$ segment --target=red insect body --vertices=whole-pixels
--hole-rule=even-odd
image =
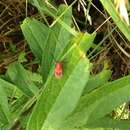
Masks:
[[[55,67],[55,71],[54,71],[56,79],[57,78],[61,78],[63,74],[63,64],[61,62],[57,62],[59,63],[56,63]]]

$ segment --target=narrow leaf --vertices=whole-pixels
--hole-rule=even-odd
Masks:
[[[123,21],[119,15],[119,14],[116,10],[116,6],[115,8],[111,0],[100,0],[104,7],[108,12],[117,26],[118,26],[121,31],[130,42],[130,38],[129,33],[130,35],[130,30],[129,26],[124,22],[126,21]]]
[[[93,128],[101,127],[104,128],[109,128],[118,129],[116,128],[123,130],[130,130],[130,121],[120,120],[116,120],[115,118],[115,120],[108,117],[104,117],[104,118],[99,119],[101,120],[96,120],[95,122],[87,124],[86,127]]]
[[[88,82],[87,82],[86,86],[84,90],[84,94],[82,95],[86,95],[85,94],[90,92],[95,89],[102,86],[103,85],[108,82],[108,81],[111,77],[111,71],[109,70],[103,70],[103,71],[96,75],[90,77]]]
[[[6,85],[9,86],[7,85],[11,86],[9,85],[11,84],[6,81],[2,79],[0,79],[0,123],[1,121],[4,125],[9,123],[10,121],[10,112],[8,102],[7,96],[5,90],[4,90]]]

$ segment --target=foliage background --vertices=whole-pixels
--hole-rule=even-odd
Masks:
[[[129,26],[120,18],[120,14],[115,9],[111,0],[108,2],[101,0],[100,2],[95,0],[92,4],[89,0],[83,6],[82,1],[74,3],[73,1],[67,1],[69,6],[68,6],[67,11],[61,8],[58,14],[53,6],[55,5],[57,9],[61,3],[66,3],[63,1],[48,1],[53,5],[52,7],[44,2],[33,0],[28,2],[32,3],[27,6],[26,1],[16,1],[18,0],[10,1],[0,1],[1,20],[0,33],[0,60],[1,84],[0,82],[1,90],[1,129],[19,129],[23,126],[24,130],[33,107],[39,94],[39,90],[47,80],[46,86],[51,89],[53,93],[46,92],[41,94],[39,101],[36,106],[34,113],[28,123],[27,129],[36,129],[35,123],[35,119],[37,116],[38,124],[38,130],[42,127],[42,129],[49,129],[47,121],[56,121],[50,124],[55,128],[60,129],[56,124],[63,125],[62,129],[69,129],[75,127],[96,127],[129,129],[129,121],[123,122],[118,119],[125,119],[129,120],[129,103],[125,103],[129,101],[129,76],[116,80],[114,80],[129,74]],[[87,66],[87,71],[81,81],[76,83],[76,87],[77,83],[82,84],[81,91],[78,90],[71,94],[75,97],[75,104],[70,110],[72,111],[67,111],[66,107],[67,107],[73,102],[68,99],[68,105],[63,107],[64,112],[60,113],[55,112],[56,106],[61,106],[64,101],[67,94],[71,89],[70,83],[75,81],[74,79],[85,72],[82,69]],[[55,58],[57,62],[67,59],[64,66],[65,74],[63,81],[57,81],[53,75],[53,72],[55,64],[53,60]],[[43,123],[41,119],[43,107],[40,107],[43,105],[45,99],[49,101],[47,106],[43,112],[49,111],[45,114],[54,113],[55,116],[51,116],[43,118],[47,120],[44,126],[40,124]],[[72,23],[70,19],[73,13],[73,26],[75,26],[75,30],[70,27]],[[63,121],[64,119],[69,113],[71,115],[68,121]],[[81,55],[85,55],[86,51],[88,59],[84,57],[80,59]],[[80,31],[91,33],[93,35],[81,33]],[[56,99],[58,93],[61,93],[61,97]],[[51,29],[46,26],[53,23]],[[64,16],[61,20],[58,18],[60,15]],[[73,122],[72,124],[66,126],[66,123],[68,123]],[[75,68],[74,75],[71,68]],[[34,18],[42,22],[42,23],[35,21]],[[24,20],[27,16],[32,18]],[[73,78],[68,79],[71,74]],[[91,90],[101,87],[95,91]],[[93,67],[92,67],[89,62],[93,63]],[[77,37],[76,29],[79,33]],[[23,33],[27,41],[24,40]],[[106,83],[113,80],[115,82]],[[62,85],[67,81],[67,85]],[[86,83],[88,88],[84,88]],[[89,43],[85,46],[84,42]],[[80,5],[80,10],[78,9],[78,5]],[[62,87],[65,88],[61,91],[60,91]],[[107,11],[107,12],[102,8],[104,7]],[[12,63],[17,60],[19,62]],[[56,101],[56,105],[52,104]],[[85,107],[89,105],[89,109]],[[61,114],[58,118],[57,114]],[[113,118],[119,120],[112,120]],[[74,119],[78,120],[76,123]],[[68,14],[66,12],[70,10]],[[92,26],[90,24],[92,20]],[[97,34],[93,33],[91,32],[96,32]],[[77,64],[77,70],[75,67]],[[87,113],[85,117],[84,119],[85,113]],[[61,119],[63,122],[59,122]],[[83,93],[83,99],[82,96],[82,91]],[[62,117],[61,115],[66,114]],[[86,15],[84,15],[86,10]],[[21,28],[23,32],[22,35]],[[79,101],[77,106],[77,101]],[[124,104],[120,106],[123,102]],[[42,112],[38,114],[37,112]]]

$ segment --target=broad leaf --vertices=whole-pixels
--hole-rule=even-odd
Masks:
[[[35,95],[38,91],[38,89],[36,85],[31,81],[31,78],[30,78],[28,73],[23,67],[20,63],[16,62],[16,63],[11,64],[9,67],[7,72],[10,78],[14,83],[23,93],[24,94],[27,96],[31,96]]]
[[[93,122],[93,123],[97,120],[103,117],[109,113],[115,108],[125,102],[129,101],[130,99],[129,88],[130,90],[130,76],[126,76],[126,77],[120,79],[112,82],[110,82],[99,88],[94,91],[93,91],[89,94],[87,94],[81,98],[81,99],[77,108],[73,112],[67,120],[63,126],[70,127],[70,128],[79,127],[91,122]],[[71,122],[71,126],[70,124]]]
[[[50,32],[49,28],[40,22],[34,19],[31,19],[27,18],[27,20],[26,18],[21,26],[22,31],[32,51],[36,57],[41,63],[42,58],[42,54],[45,47],[45,44],[44,44],[47,40]]]
[[[82,91],[85,86],[84,86],[88,79],[88,75],[89,71],[87,68],[89,68],[89,63],[86,58],[83,57],[84,54],[80,49],[79,43],[74,43],[76,44],[72,45],[72,48],[67,51],[64,56],[67,61],[66,63],[63,63],[63,77],[60,78],[62,79],[56,79],[58,78],[54,77],[54,68],[51,69],[51,72],[44,89],[43,93],[40,98],[37,104],[29,121],[29,123],[27,129],[35,130],[46,129],[50,129],[50,127],[54,127],[55,128],[59,127],[61,121],[63,121],[65,117],[67,117],[77,105],[78,100],[82,93]],[[75,94],[75,103],[72,98],[72,100],[70,100],[71,96],[70,94],[72,94],[73,97]],[[71,88],[71,87],[76,89],[76,92],[70,92]],[[76,77],[79,78],[82,76],[83,75],[80,82],[78,81],[80,80],[74,80]],[[56,109],[57,107],[61,107],[61,111],[57,111]],[[57,122],[55,122],[53,125],[55,126],[50,126],[50,122],[52,125],[52,120]],[[70,107],[72,109],[67,110],[66,111],[66,107]],[[79,87],[79,83],[80,83],[80,87],[78,88],[75,86],[78,85]],[[52,115],[51,113],[55,114],[55,116],[50,116]],[[65,104],[61,104],[65,102],[66,102],[67,106]],[[37,119],[37,122],[34,120]],[[83,65],[82,67],[79,65]],[[78,91],[77,89],[79,89],[79,93]],[[82,63],[79,62],[83,61],[82,62]],[[74,79],[72,78],[75,77]],[[74,87],[73,85],[74,83]],[[63,93],[63,97],[62,95]]]
[[[52,108],[47,117],[47,118],[44,123],[42,127],[42,130],[50,130],[52,129],[57,130],[59,129],[59,125],[61,125],[61,122],[65,120],[65,119],[74,109],[77,105],[79,99],[82,93],[83,89],[85,85],[88,80],[89,68],[89,64],[87,60],[83,58],[79,62],[76,66],[72,73],[69,77],[67,81],[66,81],[57,98]],[[79,79],[79,77],[83,77],[80,80]],[[78,80],[79,80],[79,82],[74,82]]]
[[[23,32],[25,37],[28,42],[30,46],[30,47],[37,58],[40,60],[41,64],[41,72],[43,79],[44,84],[46,80],[50,70],[52,63],[55,59],[58,60],[57,57],[61,55],[62,52],[68,43],[69,43],[71,35],[65,28],[58,23],[54,26],[55,27],[50,28],[39,22],[33,19],[34,20],[28,19],[25,20],[21,26]],[[71,8],[60,18],[69,26],[70,26],[72,21],[71,18],[72,15]],[[57,16],[61,14],[67,7],[62,5],[63,6],[60,6]]]

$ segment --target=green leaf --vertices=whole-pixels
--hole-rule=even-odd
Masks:
[[[90,77],[88,82],[87,82],[86,86],[84,90],[84,94],[82,95],[86,95],[85,94],[90,92],[95,89],[102,86],[103,85],[108,82],[108,81],[111,77],[111,71],[109,70],[103,70],[103,71],[96,75]]]
[[[50,70],[53,62],[54,65],[54,60],[56,63],[57,59],[58,61],[64,49],[69,43],[71,36],[71,34],[62,26],[58,23],[53,27],[52,26],[52,30],[50,30],[50,32],[44,43],[45,46],[44,49],[42,56],[41,73],[42,73],[43,81],[44,82],[45,82],[50,71]],[[72,19],[71,20],[72,13],[71,9],[67,11],[61,18],[63,21],[64,22],[69,26],[71,25]],[[60,15],[66,8],[66,6],[62,6],[64,5],[60,6],[59,11],[58,9],[58,14],[56,15]]]
[[[7,72],[10,78],[14,83],[23,93],[24,94],[27,96],[31,96],[35,95],[38,91],[38,88],[37,87],[31,80],[28,73],[23,67],[20,63],[16,62],[17,63],[10,64],[9,68],[8,66],[8,70]]]
[[[11,112],[12,116],[11,114],[13,120],[14,119],[15,119],[19,117],[21,113],[21,111],[26,103],[29,99],[29,98],[23,95],[22,96],[16,99],[14,103],[13,101],[11,104]]]
[[[43,17],[45,21],[48,25],[49,27],[49,25],[45,17],[46,14],[51,16],[54,20],[53,25],[54,27],[54,24],[58,23],[57,22],[62,26],[69,32],[73,35],[76,36],[77,34],[77,32],[69,26],[68,25],[68,24],[63,21],[62,21],[61,17],[68,11],[69,13],[68,9],[69,10],[73,7],[71,6],[75,4],[77,0],[74,0],[70,6],[64,5],[60,5],[66,7],[66,8],[63,13],[59,16],[57,16],[57,12],[58,12],[56,8],[51,8],[54,6],[52,5],[53,6],[46,5],[48,4],[44,1],[38,0],[29,0],[33,2],[31,2],[35,7],[36,5],[36,7],[39,11],[40,12],[42,17]]]
[[[117,26],[118,26],[121,31],[130,42],[130,35],[129,37],[130,31],[130,29],[128,25],[123,21],[119,15],[119,14],[116,10],[111,0],[100,0],[104,7],[108,12]]]
[[[90,92],[92,93],[86,95],[82,97],[77,108],[75,110],[66,121],[66,122],[62,125],[67,127],[69,126],[71,128],[83,126],[85,124],[92,122],[94,123],[97,120],[103,117],[109,113],[115,108],[125,102],[129,101],[130,99],[129,88],[130,90],[130,76],[126,76],[126,77],[120,79],[112,82],[110,82],[99,88],[94,91]]]
[[[90,34],[86,32],[87,33],[81,33],[82,37],[82,40],[80,42],[80,49],[85,53],[88,51],[93,44],[94,39],[96,35],[96,33],[94,33]]]
[[[54,62],[53,63],[54,57],[53,59],[54,55],[55,48],[56,42],[56,38],[53,31],[51,29],[50,32],[48,36],[46,41],[44,43],[45,45],[42,55],[41,70],[42,80],[43,78],[43,82],[44,84],[46,80],[50,71],[51,67]]]
[[[35,82],[42,83],[42,76],[40,74],[29,71],[27,71],[29,76],[31,80],[31,81]]]
[[[0,79],[3,80],[3,85],[1,85],[5,88],[3,88],[6,93],[6,95],[9,95],[7,96],[11,98],[13,96],[17,98],[17,97],[21,96],[22,93],[21,92],[18,88],[17,90],[17,86],[9,82],[12,82],[7,80],[8,79],[2,79],[4,78]]]
[[[95,128],[99,127],[106,128],[111,128],[116,129],[117,128],[123,130],[130,130],[130,121],[122,120],[116,120],[115,118],[115,120],[108,117],[104,117],[104,118],[99,119],[101,120],[97,120],[93,123],[90,123],[86,125],[86,127],[91,128]]]
[[[37,58],[41,61],[42,61],[41,66],[41,71],[43,78],[43,82],[45,82],[49,73],[52,62],[55,59],[53,58],[57,59],[57,57],[61,55],[62,52],[68,43],[69,43],[71,35],[65,28],[58,23],[51,29],[43,24],[33,19],[33,20],[29,19],[24,20],[23,24],[21,26],[23,32],[25,37],[28,42],[30,46],[30,47]],[[60,18],[69,26],[70,26],[72,21],[71,18],[72,15],[71,8]],[[57,14],[58,15],[60,15],[67,7],[62,5],[62,7],[61,5]]]
[[[74,128],[76,129],[72,129],[75,130],[105,130],[102,128]]]
[[[88,59],[81,59],[77,65],[76,66],[72,73],[69,77],[64,86],[60,92],[52,108],[47,117],[47,118],[44,123],[42,127],[42,130],[49,130],[53,129],[57,130],[62,121],[64,121],[67,116],[72,112],[77,105],[79,99],[82,93],[83,89],[85,85],[88,80],[89,70],[89,64],[87,60]],[[79,77],[83,77],[80,80],[79,79]],[[79,81],[80,82],[76,82],[78,79]]]
[[[45,121],[47,124],[47,121],[52,119],[53,118],[49,116],[49,119],[47,118],[51,111],[53,112],[57,107],[57,105],[55,107],[55,103],[58,104],[58,106],[63,106],[63,108],[64,108],[68,107],[63,104],[59,104],[64,102],[60,101],[61,100],[66,99],[66,103],[67,101],[69,106],[69,103],[67,99],[64,97],[68,97],[70,95],[62,96],[60,93],[68,91],[69,93],[69,87],[66,87],[69,86],[70,86],[70,90],[72,84],[76,84],[79,86],[78,84],[79,80],[73,80],[73,83],[70,84],[71,79],[72,81],[71,77],[73,77],[73,71],[75,75],[74,77],[78,77],[79,79],[79,74],[80,76],[82,71],[83,79],[83,81],[81,77],[81,85],[79,88],[80,95],[82,94],[81,90],[83,90],[84,86],[88,79],[88,72],[90,72],[86,69],[84,68],[89,68],[88,65],[89,66],[88,62],[86,58],[80,57],[84,54],[81,53],[81,51],[77,45],[77,43],[75,43],[70,50],[69,48],[68,50],[68,54],[66,51],[65,56],[66,59],[67,57],[67,61],[65,64],[63,61],[63,76],[59,79],[57,79],[54,75],[54,66],[52,67],[51,72],[46,83],[44,90],[39,100],[38,101],[36,106],[29,121],[27,129],[36,130],[36,129],[39,130],[43,127],[51,127],[49,126],[43,126]],[[62,113],[64,119],[76,106],[73,106],[68,113],[65,111],[64,112],[66,113]],[[82,58],[84,59],[83,62],[85,62],[86,66],[83,67],[79,66],[78,62],[79,63],[80,63]],[[54,124],[59,126],[58,119],[58,118],[55,120],[58,124]],[[74,104],[76,105],[76,103],[79,98],[79,97],[77,94],[77,99]],[[59,110],[60,113],[56,113],[58,117],[61,117],[58,114],[62,114]],[[60,94],[62,98],[60,100],[59,96]],[[78,67],[78,65],[80,69],[75,69]],[[73,104],[73,99],[69,102],[72,102]],[[77,93],[75,92],[76,93],[71,93],[75,95]],[[34,120],[37,119],[37,122]],[[83,63],[80,64],[83,65]],[[77,89],[76,85],[75,86]],[[69,81],[69,85],[68,83]],[[72,87],[74,87],[73,85]],[[76,92],[78,93],[78,91]],[[66,85],[67,83],[67,86]],[[62,117],[62,115],[61,116]]]
[[[38,0],[29,0],[29,2],[38,8],[38,9],[41,13],[45,13],[47,15],[54,16],[52,15],[56,14],[56,9],[52,8],[54,6],[52,5],[51,7],[51,3],[50,0],[47,2],[49,3],[48,5],[46,1]]]
[[[44,42],[45,44],[47,40],[50,32],[50,29],[45,26],[45,25],[38,21],[34,19],[30,19],[28,18],[24,20],[22,25],[21,26],[22,31],[32,51],[36,57],[41,63],[42,55],[42,54],[44,50],[45,46]]]
[[[67,43],[68,45],[72,37],[71,33],[67,30],[62,25],[58,23],[57,22],[53,28],[52,26],[52,30],[54,31],[56,39],[56,43],[57,41],[56,46],[54,56],[56,60],[59,58],[56,58],[60,56],[67,45]],[[71,27],[72,21],[72,8],[69,8],[63,16],[62,14],[61,20],[69,26]],[[61,15],[67,8],[67,6],[63,5],[61,5],[58,10],[57,15],[57,17]]]
[[[10,112],[9,108],[8,101],[6,93],[4,89],[5,89],[5,86],[10,86],[10,83],[9,83],[2,79],[0,79],[0,122],[4,125],[8,124],[10,121]]]
[[[47,39],[41,44],[42,39],[38,44],[39,49],[40,47],[42,51],[37,54],[38,48],[35,50],[36,48],[31,45],[31,47],[34,53],[35,52],[35,55],[39,55],[41,52],[42,54],[42,59],[40,55],[38,56],[41,62],[41,58],[42,60],[41,69],[43,80],[44,86],[43,91],[29,120],[28,124],[27,129],[35,130],[39,130],[43,128],[44,129],[50,129],[50,124],[56,129],[57,129],[62,126],[61,125],[64,120],[75,108],[76,107],[86,83],[87,83],[88,79],[89,70],[84,67],[89,68],[90,65],[88,61],[85,57],[86,52],[91,46],[95,36],[95,33],[91,35],[87,33],[86,34],[82,33],[77,34],[72,40],[72,34],[74,34],[67,30],[69,30],[71,23],[71,16],[72,12],[70,7],[62,5],[61,7],[60,5],[59,11],[56,17],[54,15],[54,18],[56,18],[57,22],[53,27],[49,28],[45,27],[46,33],[44,38]],[[62,62],[63,66],[63,76],[59,79],[57,79],[54,75],[55,63],[54,65],[53,59],[56,58],[57,62]],[[35,22],[32,22],[32,26],[30,27],[26,27],[30,36],[26,37],[29,38],[30,39],[30,43],[28,44],[31,44],[31,40],[31,34],[28,30],[31,28],[31,32],[33,32],[33,35],[39,31],[35,31],[35,29],[39,25],[38,29],[40,29],[40,25],[41,23],[37,25],[35,19]],[[74,98],[76,100],[70,100],[71,95],[67,100],[64,95],[68,96],[66,92],[70,92]],[[79,92],[77,89],[72,94],[70,90],[75,87],[79,89]],[[38,36],[34,36],[32,36],[34,39],[33,43],[36,45],[35,42]],[[60,106],[64,107],[61,107],[61,111],[57,111],[56,108]],[[76,76],[78,79],[80,74],[81,80],[74,80]],[[66,105],[63,104],[64,101],[66,101]],[[28,23],[28,25],[23,24],[22,27],[25,25],[30,26]],[[68,110],[65,109],[68,108],[72,108]],[[36,27],[34,29],[33,26],[35,26]],[[52,116],[53,114],[57,116]],[[29,22],[31,23],[31,19]],[[85,71],[83,70],[87,70],[87,72]],[[26,35],[28,35],[27,32]],[[29,41],[28,39],[26,40]],[[75,72],[74,74],[72,73]],[[72,102],[71,104],[69,103]]]
[[[26,62],[27,62],[26,55],[26,53],[25,52],[21,52],[19,55],[18,60],[19,63]]]

